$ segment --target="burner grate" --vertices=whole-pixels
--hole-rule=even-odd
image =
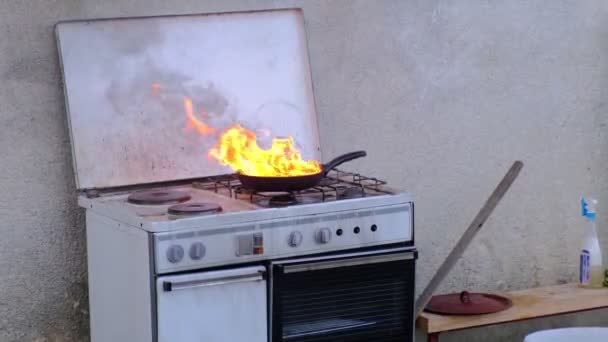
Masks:
[[[374,177],[370,177],[362,175],[358,173],[347,172],[339,170],[335,170],[336,176],[337,178],[347,182],[359,185],[362,187],[370,189],[376,191],[382,191],[381,187],[387,184],[387,182]]]
[[[210,190],[218,194],[221,190],[229,190],[230,197],[234,197],[235,190],[241,187],[240,182],[236,174],[230,174],[228,175],[224,175],[211,177],[207,178],[203,181],[198,181],[193,183],[193,186],[199,189]]]
[[[358,173],[348,172],[335,169],[322,179],[317,186],[305,190],[288,192],[260,192],[247,189],[243,187],[236,174],[234,174],[211,177],[193,184],[195,187],[216,192],[228,193],[231,198],[246,200],[252,203],[264,206],[275,206],[279,207],[288,205],[313,203],[363,197],[377,193],[389,194],[392,192],[382,189],[388,182],[372,177],[365,176]]]

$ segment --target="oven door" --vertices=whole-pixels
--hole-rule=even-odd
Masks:
[[[415,264],[416,252],[410,249],[396,249],[389,252],[372,252],[304,259],[304,258],[272,263],[272,341],[300,342],[325,341],[354,342],[413,341],[413,306],[415,286]]]
[[[220,342],[233,341],[268,342],[267,309],[267,289],[265,277],[265,267],[247,267],[234,269],[161,277],[157,281],[157,302],[158,342]]]

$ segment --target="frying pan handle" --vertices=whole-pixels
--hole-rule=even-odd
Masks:
[[[364,157],[367,155],[365,151],[354,151],[356,152],[352,152],[341,155],[333,159],[327,163],[323,165],[323,172],[325,176],[329,171],[342,164],[349,161],[360,158]]]

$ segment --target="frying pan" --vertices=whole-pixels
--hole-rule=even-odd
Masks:
[[[279,177],[269,176],[252,176],[239,173],[238,177],[242,185],[249,190],[273,192],[296,191],[307,189],[317,185],[321,180],[329,171],[342,164],[349,161],[366,156],[366,151],[357,151],[341,155],[333,159],[329,162],[321,165],[321,171],[317,173],[308,175]]]

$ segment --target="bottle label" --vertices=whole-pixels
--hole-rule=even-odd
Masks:
[[[588,250],[582,250],[580,257],[580,283],[583,285],[588,285],[590,282],[590,254]]]

